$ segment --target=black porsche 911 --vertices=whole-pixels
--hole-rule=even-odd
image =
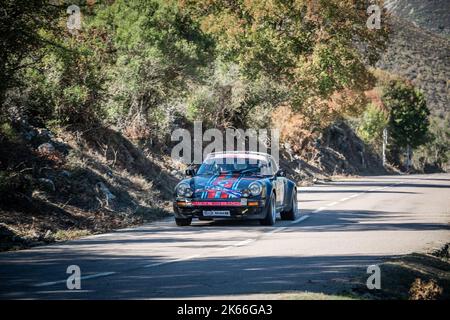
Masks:
[[[278,164],[268,153],[244,152],[234,152],[210,153],[197,171],[190,169],[186,170],[186,174],[189,178],[184,179],[176,186],[174,206],[175,219],[178,226],[186,226],[191,224],[193,217],[201,220],[226,219],[258,219],[262,225],[273,225],[279,212],[282,220],[295,220],[297,212],[297,190],[294,182],[286,178],[284,172],[278,168]]]

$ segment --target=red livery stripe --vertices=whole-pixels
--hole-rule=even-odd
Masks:
[[[226,188],[231,188],[236,180],[239,178],[239,174],[235,174],[231,176],[228,174],[220,174],[215,180],[210,183],[210,186],[216,186],[223,181],[226,180],[226,183],[222,186]],[[224,191],[208,190],[207,194],[207,198],[210,199],[216,198],[220,198],[224,199],[229,198],[229,195]]]
[[[241,206],[241,205],[240,201],[223,201],[219,202],[207,201],[194,201],[193,200],[192,205],[197,206]]]

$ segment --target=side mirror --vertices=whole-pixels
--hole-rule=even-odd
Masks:
[[[277,177],[285,177],[286,175],[284,171],[285,170],[279,169],[276,174]]]
[[[191,176],[191,177],[195,175],[195,173],[196,173],[194,169],[190,168],[189,168],[185,170],[185,175],[187,176]]]

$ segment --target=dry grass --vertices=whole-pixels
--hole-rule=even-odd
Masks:
[[[445,258],[435,256],[432,254],[414,253],[389,260],[380,265],[381,273],[381,290],[368,290],[365,286],[365,279],[360,279],[359,284],[354,288],[354,292],[371,299],[433,300],[448,300],[450,297],[450,261]]]
[[[441,297],[443,293],[443,288],[438,285],[435,280],[425,281],[419,278],[416,278],[411,287],[409,292],[410,296],[410,300],[435,300]]]

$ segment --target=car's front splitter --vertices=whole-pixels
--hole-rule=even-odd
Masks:
[[[194,217],[199,218],[214,219],[218,218],[223,219],[261,219],[265,217],[264,206],[264,201],[260,200],[244,199],[247,201],[241,201],[241,199],[233,200],[214,201],[210,200],[200,200],[194,199],[190,200],[182,199],[177,199],[174,203],[174,213],[177,218],[192,218]],[[222,211],[229,212],[229,216],[206,216],[204,211]]]

